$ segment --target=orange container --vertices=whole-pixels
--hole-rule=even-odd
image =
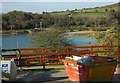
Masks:
[[[76,61],[74,61],[66,59],[67,60],[63,60],[65,66],[68,76],[71,81],[78,81],[82,82],[89,81],[111,81],[112,79],[112,77],[114,73],[118,62],[110,62],[106,63],[102,64],[104,63],[100,64],[86,65],[78,65]]]

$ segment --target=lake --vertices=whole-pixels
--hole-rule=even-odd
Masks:
[[[97,40],[95,38],[81,35],[68,35],[68,36],[67,40],[70,46],[88,46],[97,44]]]
[[[8,49],[11,48],[27,48],[32,46],[32,40],[30,34],[20,34],[14,35],[10,34],[12,35],[2,35],[2,37],[0,37],[0,39],[2,42],[2,48]],[[76,46],[91,45],[95,45],[97,42],[98,41],[94,38],[86,36],[78,35],[67,35],[67,40],[70,46]]]
[[[6,49],[13,48],[26,48],[31,46],[31,39],[29,34],[20,34],[14,35],[11,34],[7,35],[2,35],[2,48],[8,48]]]

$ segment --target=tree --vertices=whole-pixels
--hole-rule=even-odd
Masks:
[[[108,12],[108,9],[105,9],[105,12]]]
[[[33,46],[36,47],[60,47],[65,46],[67,42],[66,41],[64,37],[63,36],[63,32],[61,30],[53,28],[49,29],[51,30],[44,31],[37,33],[33,34],[32,39],[33,37]]]

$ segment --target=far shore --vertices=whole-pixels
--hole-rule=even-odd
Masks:
[[[84,35],[91,36],[97,32],[98,31],[79,31],[75,32],[67,32],[67,34],[73,34]]]
[[[91,36],[96,33],[98,32],[96,31],[77,31],[75,32],[66,32],[66,34],[75,34],[82,35]],[[18,34],[18,31],[14,30],[16,31],[4,31],[0,30],[0,34]]]
[[[27,33],[31,33],[31,31],[29,30],[0,30],[0,34],[5,34],[3,35],[8,34],[14,34],[12,35],[17,34]]]

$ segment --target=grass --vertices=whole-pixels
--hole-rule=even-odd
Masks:
[[[107,15],[107,13],[80,13],[75,16],[76,17],[80,17],[78,16],[84,17],[93,18],[106,17]]]
[[[65,12],[55,12],[49,13],[52,15],[66,15],[70,13],[67,11],[63,11]]]
[[[76,14],[72,13],[71,12],[71,16],[74,17],[83,17],[94,18],[107,17],[108,15],[108,13],[106,12],[79,12]],[[65,15],[66,15],[70,14],[69,12],[58,12],[56,13],[51,13],[51,15],[59,15],[57,16],[62,15],[60,16]]]
[[[78,10],[73,11],[76,12],[85,12],[83,13],[88,12],[107,12],[104,10],[108,8],[106,7],[102,7],[98,8],[90,8]]]
[[[30,67],[22,67],[23,70],[32,70],[43,69],[43,66],[34,66]],[[45,69],[64,69],[65,68],[64,65],[60,65],[62,66],[45,66]],[[19,69],[19,68],[18,67],[18,69]]]
[[[112,11],[114,9],[116,11],[118,11],[118,5],[116,4],[112,4],[114,5],[110,5],[101,7],[91,8],[87,8],[75,10],[68,11],[58,12],[53,12],[49,14],[54,15],[72,15],[73,17],[76,16],[76,17],[79,16],[93,18],[102,17],[106,17],[108,14],[110,10],[110,6]],[[107,8],[107,12],[106,10]]]

